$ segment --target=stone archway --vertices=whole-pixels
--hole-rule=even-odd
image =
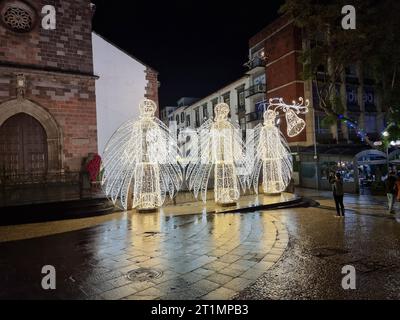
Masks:
[[[29,115],[36,119],[42,126],[46,132],[47,140],[47,147],[48,163],[47,168],[49,173],[54,173],[61,172],[63,168],[62,153],[62,133],[60,128],[50,113],[42,107],[32,101],[25,99],[13,99],[0,104],[0,126],[2,126],[5,121],[11,117],[19,113],[24,113]]]

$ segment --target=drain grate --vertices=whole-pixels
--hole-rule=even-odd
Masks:
[[[127,278],[131,281],[144,281],[148,280],[161,278],[163,276],[163,272],[159,270],[147,268],[138,268],[127,273]]]

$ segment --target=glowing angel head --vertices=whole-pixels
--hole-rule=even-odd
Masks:
[[[268,127],[275,126],[275,121],[277,114],[275,111],[271,110],[268,110],[264,112],[264,125]]]
[[[230,109],[229,105],[225,103],[220,103],[215,106],[215,120],[227,120],[229,115]]]
[[[155,102],[149,99],[144,99],[140,101],[139,105],[140,117],[145,118],[153,118],[157,109],[157,106]]]

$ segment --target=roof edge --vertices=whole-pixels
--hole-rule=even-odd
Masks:
[[[114,47],[128,56],[134,60],[138,62],[147,68],[148,68],[152,69],[155,73],[159,74],[159,72],[154,68],[141,60],[137,58],[127,51],[128,50],[123,49],[102,35],[93,30],[92,29],[92,33],[96,35]]]

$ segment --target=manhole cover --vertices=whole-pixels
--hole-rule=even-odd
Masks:
[[[127,278],[132,281],[143,281],[160,278],[163,274],[162,271],[154,269],[144,268],[140,268],[128,272],[127,274]]]

